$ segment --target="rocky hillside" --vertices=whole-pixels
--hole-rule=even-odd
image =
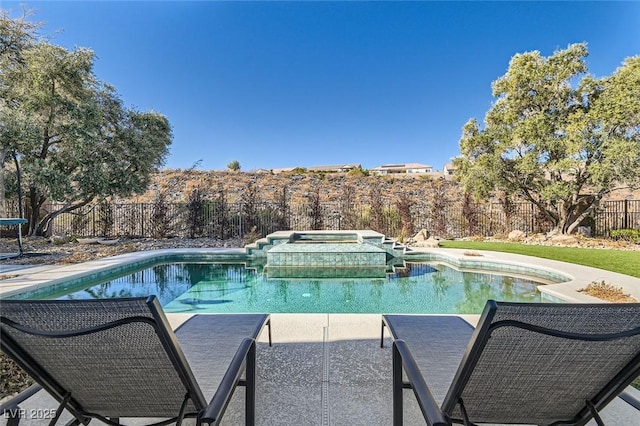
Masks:
[[[293,204],[306,201],[313,196],[319,196],[322,202],[340,201],[348,197],[355,203],[369,203],[371,199],[379,197],[385,203],[394,203],[403,195],[415,200],[428,199],[445,193],[451,199],[460,199],[461,193],[455,180],[434,176],[399,175],[373,176],[349,175],[345,173],[322,174],[316,173],[297,173],[291,172],[275,174],[246,172],[181,170],[167,169],[154,175],[152,184],[147,192],[126,201],[150,202],[160,193],[165,193],[169,202],[184,202],[195,189],[202,191],[205,198],[216,198],[222,191],[229,203],[245,201],[253,190],[259,202],[276,202],[286,195],[288,201]],[[640,191],[631,191],[626,189],[615,192],[609,199],[640,199]]]
[[[223,171],[191,171],[169,169],[161,171],[154,176],[152,184],[147,192],[129,200],[140,202],[151,202],[158,193],[163,192],[168,195],[168,201],[186,201],[191,193],[196,189],[203,191],[206,198],[215,198],[223,191],[228,202],[239,202],[245,200],[251,191],[255,191],[259,200],[265,202],[276,202],[282,198],[284,191],[288,200],[293,204],[305,201],[310,197],[318,194],[322,202],[339,201],[349,196],[354,203],[367,202],[373,197],[380,197],[385,202],[395,202],[401,194],[416,199],[429,196],[435,186],[440,188],[445,187],[453,194],[457,194],[457,184],[452,180],[427,176],[414,177],[409,175],[389,176],[354,176],[343,173],[324,174],[312,173],[296,173],[290,172],[277,174]]]

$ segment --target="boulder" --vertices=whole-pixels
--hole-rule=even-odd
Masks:
[[[589,226],[578,226],[578,228],[577,233],[582,236],[589,238],[592,236],[592,228]]]
[[[412,240],[417,242],[426,240],[429,238],[429,234],[427,230],[425,229],[421,229],[412,239]]]
[[[521,240],[525,238],[526,237],[526,233],[522,231],[518,230],[514,230],[509,233],[507,238],[510,240]]]
[[[425,240],[419,241],[418,241],[413,245],[417,247],[432,248],[438,248],[439,246],[439,240],[432,237],[429,238]]]

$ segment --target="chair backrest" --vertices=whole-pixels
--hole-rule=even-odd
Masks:
[[[83,417],[90,413],[105,417],[174,417],[178,415],[188,393],[189,397],[186,413],[201,411],[206,403],[157,299],[152,296],[148,298],[94,300],[46,300],[40,301],[0,300],[1,342],[2,350],[10,356],[50,393],[60,401],[66,396],[70,397],[67,407],[72,414]]]
[[[453,418],[462,418],[461,401],[472,422],[537,424],[546,425],[561,421],[582,425],[592,417],[589,404],[599,411],[640,373],[640,304],[600,304],[512,303],[489,301],[486,306],[450,389],[443,403],[442,410]]]

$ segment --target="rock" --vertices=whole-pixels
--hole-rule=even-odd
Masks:
[[[429,234],[427,230],[425,229],[421,229],[412,239],[412,240],[417,242],[426,240],[429,238]]]
[[[522,231],[518,230],[514,230],[509,233],[507,238],[510,240],[521,240],[525,238],[526,237],[526,233]]]
[[[592,230],[590,226],[578,226],[577,234],[590,238],[592,235]]]
[[[432,248],[438,248],[439,246],[439,240],[432,237],[428,238],[428,239],[417,242],[413,245],[417,247]]]

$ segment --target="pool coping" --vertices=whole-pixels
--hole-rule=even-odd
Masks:
[[[577,291],[594,281],[604,281],[621,288],[626,293],[640,300],[640,279],[631,276],[586,266],[516,254],[487,251],[471,251],[462,249],[422,248],[414,248],[403,258],[407,261],[427,261],[444,262],[458,269],[521,276],[530,276],[547,283],[537,288],[543,293],[569,302],[584,303],[603,302],[602,300]],[[160,262],[178,256],[183,260],[205,261],[204,260],[250,263],[252,259],[242,248],[174,248],[132,252],[70,265],[46,265],[16,270],[5,270],[0,263],[0,274],[6,273],[17,276],[0,281],[0,298],[38,289],[72,279],[78,279],[97,274],[111,272],[115,269],[123,269],[152,262]]]

